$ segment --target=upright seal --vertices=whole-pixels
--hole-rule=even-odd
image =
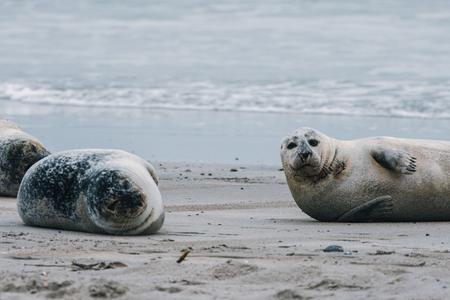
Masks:
[[[119,235],[143,235],[157,232],[163,224],[164,214],[161,196],[157,185],[158,181],[155,170],[151,164],[139,157],[121,150],[109,150],[88,149],[61,152],[48,156],[31,167],[25,175],[18,194],[18,211],[24,223],[28,225],[89,232]]]
[[[309,128],[300,128],[283,140],[281,147],[281,158],[289,187],[297,204],[306,214],[320,221],[338,221],[347,222],[372,221],[450,221],[450,141],[400,139],[389,137],[377,137],[346,141],[331,138],[316,130]]]
[[[21,180],[28,169],[35,163],[49,154],[49,153],[41,143],[35,138],[21,130],[19,126],[7,120],[0,120],[0,196],[6,196],[15,197],[17,194]]]

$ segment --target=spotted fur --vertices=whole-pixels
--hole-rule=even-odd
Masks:
[[[26,174],[21,185],[18,197],[18,209],[24,223],[29,225],[90,232],[124,235],[149,234],[158,231],[162,225],[164,218],[164,214],[161,197],[157,185],[157,179],[154,169],[149,163],[134,155],[120,150],[104,150],[89,149],[62,152],[51,155],[34,165]]]

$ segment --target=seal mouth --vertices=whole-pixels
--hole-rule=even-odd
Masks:
[[[312,163],[308,162],[308,163],[301,165],[293,166],[291,165],[289,166],[291,170],[293,178],[297,180],[302,180],[306,178],[310,178],[316,176],[320,173],[320,165],[318,166]]]
[[[314,168],[314,166],[312,164],[308,163],[304,164],[303,164],[299,166],[290,166],[290,168],[294,171],[299,171],[305,168]]]
[[[306,171],[314,171],[319,167],[313,164],[308,162],[309,163],[294,166],[290,165],[290,169],[294,172],[296,173]]]

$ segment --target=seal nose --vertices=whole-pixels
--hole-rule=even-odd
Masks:
[[[302,152],[298,153],[298,155],[303,159],[301,160],[305,160],[309,158],[312,154],[312,152],[310,151],[306,151]]]
[[[123,198],[113,199],[106,207],[107,210],[115,216],[120,217],[127,217],[125,218],[135,217],[142,213],[145,210],[146,204],[144,200],[140,198],[134,197],[131,195],[127,195],[129,196]]]

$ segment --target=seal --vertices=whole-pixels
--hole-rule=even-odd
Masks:
[[[36,162],[50,154],[41,143],[34,137],[26,133],[15,123],[5,120],[0,120],[0,196],[16,197],[22,179],[27,170]]]
[[[389,137],[376,137],[345,141],[331,138],[316,130],[309,128],[300,128],[281,142],[281,158],[288,185],[292,195],[298,206],[308,215],[320,221],[364,222],[373,221],[450,221],[450,141],[401,139]]]
[[[164,220],[164,213],[161,196],[158,187],[158,180],[155,170],[151,164],[139,157],[124,151],[118,150],[85,149],[60,152],[48,156],[31,167],[23,178],[18,195],[18,212],[24,223],[28,225],[78,231],[118,235],[142,235],[156,233],[161,227]]]

